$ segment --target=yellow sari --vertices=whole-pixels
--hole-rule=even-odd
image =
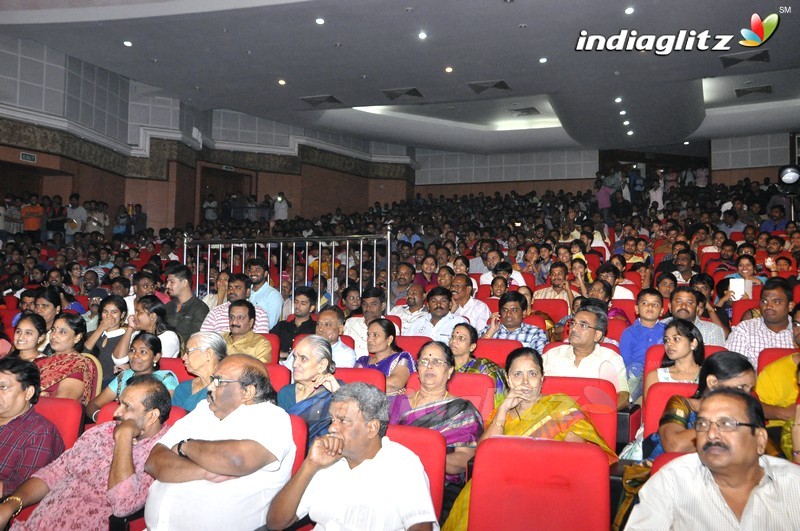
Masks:
[[[509,414],[504,425],[504,435],[563,441],[568,433],[573,433],[589,443],[596,444],[608,455],[610,465],[619,459],[598,433],[586,415],[572,398],[564,394],[544,395],[534,405],[519,416]],[[441,531],[453,531],[468,530],[468,516],[471,480],[465,486],[457,498],[447,520]],[[496,413],[496,409],[486,421],[487,427],[492,423]]]

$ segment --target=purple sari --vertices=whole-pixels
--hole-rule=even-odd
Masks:
[[[363,356],[357,359],[355,367],[376,369],[383,373],[388,378],[399,364],[407,367],[410,373],[416,372],[416,365],[412,356],[406,351],[402,351],[393,354],[374,364],[369,364],[369,356]]]

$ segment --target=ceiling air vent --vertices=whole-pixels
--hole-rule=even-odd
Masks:
[[[734,90],[738,99],[748,95],[760,93],[763,94],[773,94],[772,85],[765,85],[759,86],[740,88]]]
[[[323,95],[304,97],[300,97],[301,100],[315,108],[327,104],[336,105],[344,103],[332,95],[328,94],[327,95]]]
[[[527,107],[523,108],[508,109],[513,116],[517,117],[538,115],[541,114],[537,108],[533,107]]]
[[[393,101],[403,97],[421,98],[425,97],[418,89],[413,87],[407,88],[399,88],[382,90],[383,93],[388,99]]]
[[[501,80],[494,80],[492,81],[485,81],[468,83],[468,87],[477,94],[481,94],[483,92],[491,89],[502,90],[511,90],[511,88],[505,81]]]
[[[753,52],[751,51],[725,55],[719,57],[722,64],[723,68],[728,68],[744,62],[770,62],[770,57],[769,50],[766,49]]]

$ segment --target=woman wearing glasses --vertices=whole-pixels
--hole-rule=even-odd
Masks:
[[[446,344],[438,341],[431,341],[422,346],[417,362],[420,385],[420,389],[415,392],[391,397],[389,404],[389,424],[416,426],[436,430],[444,436],[447,445],[446,468],[446,493],[450,493],[450,503],[445,502],[445,511],[449,508],[464,483],[467,464],[474,456],[478,441],[483,431],[483,422],[479,413],[472,403],[449,394],[447,385],[455,370],[455,360],[453,352]],[[449,495],[445,494],[446,501]]]
[[[187,341],[186,349],[182,352],[182,360],[187,371],[197,377],[193,379],[181,382],[175,389],[172,400],[173,405],[178,406],[189,412],[193,411],[199,402],[206,400],[208,393],[207,388],[220,362],[227,356],[227,345],[220,335],[215,332],[199,332],[192,335]]]
[[[178,385],[178,377],[171,371],[158,369],[158,363],[161,357],[161,342],[156,335],[148,333],[142,333],[132,342],[129,352],[130,368],[116,374],[107,387],[86,406],[86,415],[94,421],[101,408],[112,401],[118,401],[121,394],[131,376],[152,375],[163,383],[171,394]]]
[[[708,391],[723,387],[737,388],[747,393],[752,391],[756,383],[756,374],[750,362],[739,353],[728,351],[720,351],[705,359],[700,370],[698,388],[695,394],[690,398],[679,395],[670,398],[661,417],[659,430],[643,440],[643,454],[650,460],[665,452],[691,453],[696,451],[695,446],[696,433],[694,427],[700,400]]]
[[[599,435],[586,415],[572,398],[564,394],[545,395],[541,393],[544,377],[542,357],[536,350],[524,347],[516,349],[510,353],[506,361],[506,370],[510,389],[505,399],[486,422],[486,428],[480,441],[497,436],[519,436],[560,441],[576,442],[596,444],[607,454],[610,464],[619,460],[614,452]],[[442,531],[463,530],[468,529],[468,515],[470,488],[469,482],[457,499],[444,526]]]
[[[300,340],[292,353],[292,370],[294,383],[283,387],[277,394],[277,404],[288,413],[299,416],[305,421],[308,427],[308,445],[310,446],[315,438],[327,434],[331,421],[329,410],[331,395],[341,386],[334,376],[336,367],[333,360],[331,344],[321,335],[309,335]]]

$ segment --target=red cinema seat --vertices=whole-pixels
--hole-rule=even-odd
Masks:
[[[505,367],[505,362],[510,352],[523,346],[522,343],[516,340],[502,339],[494,339],[478,338],[477,345],[474,355],[477,358],[484,358],[489,359],[501,367]]]
[[[651,386],[648,392],[647,402],[644,408],[644,435],[645,437],[657,431],[659,427],[659,422],[669,399],[673,396],[678,395],[689,397],[693,396],[697,389],[697,385],[688,383],[657,382]]]
[[[533,309],[548,314],[554,322],[557,322],[570,313],[570,308],[566,301],[559,299],[537,299],[533,301]]]
[[[270,342],[272,348],[271,351],[271,359],[270,364],[278,364],[280,357],[280,339],[278,335],[270,333],[261,333],[261,335]]]
[[[588,416],[599,433],[612,450],[616,447],[617,431],[617,394],[613,384],[606,380],[594,378],[568,377],[559,377],[552,376],[545,377],[542,392],[546,395],[560,393],[565,394],[573,398],[581,407]]]
[[[485,374],[471,373],[454,373],[449,382],[447,389],[449,393],[460,398],[470,401],[480,413],[483,419],[488,419],[494,408],[495,389],[494,380],[489,376]],[[411,395],[415,392],[420,389],[419,374],[414,372],[410,377],[406,385],[407,394]]]
[[[159,362],[160,370],[171,370],[177,377],[179,382],[183,382],[188,380],[192,380],[194,376],[188,372],[181,358],[166,358],[162,357]]]
[[[387,435],[389,439],[406,447],[415,453],[419,458],[428,477],[433,505],[437,516],[441,515],[445,474],[446,444],[443,434],[431,429],[412,426],[388,425]]]
[[[83,406],[76,400],[64,398],[46,397],[40,397],[37,404],[34,407],[35,411],[53,423],[58,430],[62,438],[66,450],[71,449],[78,438],[82,430],[83,414]]]
[[[384,393],[386,389],[386,376],[376,369],[368,368],[337,368],[335,372],[336,379],[343,381],[345,384],[357,382],[363,382],[375,386]]]
[[[432,339],[426,336],[397,336],[395,339],[398,346],[403,350],[409,352],[414,359],[418,357],[421,347],[432,340]]]
[[[758,365],[757,369],[759,373],[769,364],[781,358],[792,354],[798,351],[798,349],[792,348],[766,348],[761,351],[758,358]]]
[[[269,375],[271,385],[276,392],[291,382],[291,371],[285,366],[278,364],[265,364]]]

